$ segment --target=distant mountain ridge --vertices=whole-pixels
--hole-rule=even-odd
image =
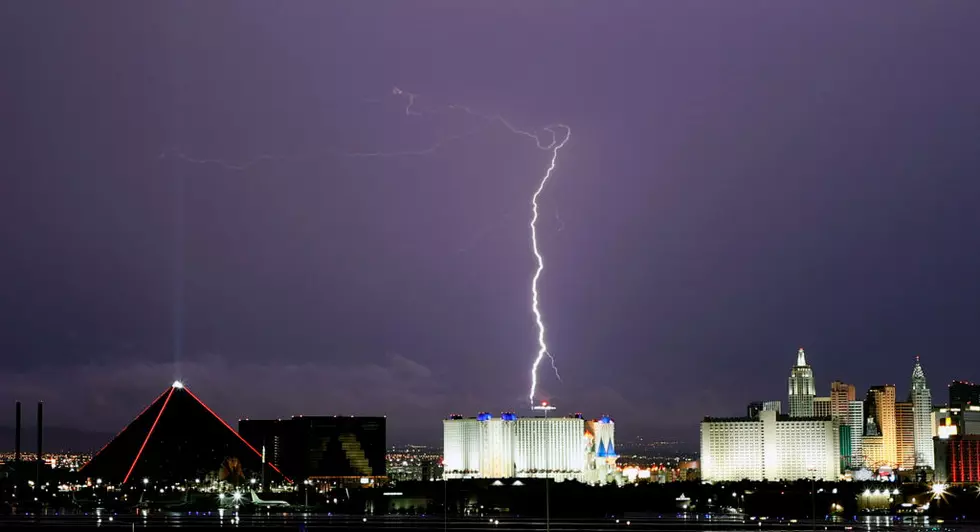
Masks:
[[[66,427],[51,426],[44,428],[43,440],[44,452],[68,452],[93,453],[97,451],[112,438],[114,434]],[[23,426],[21,434],[21,453],[28,455],[36,453],[36,428],[32,426]],[[0,430],[0,450],[11,452],[15,451],[15,428],[11,426],[2,426]]]

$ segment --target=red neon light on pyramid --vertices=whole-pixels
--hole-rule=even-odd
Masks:
[[[186,481],[206,477],[220,470],[226,459],[235,458],[242,464],[246,476],[261,477],[261,452],[251,445],[182,383],[178,381],[161,394],[118,434],[103,447],[80,471],[87,476],[101,478],[109,482],[125,483],[144,478],[159,480]],[[270,480],[288,480],[272,463],[266,463],[267,473],[271,474]]]

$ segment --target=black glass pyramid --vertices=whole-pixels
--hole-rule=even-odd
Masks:
[[[189,481],[215,475],[223,479],[238,480],[262,476],[261,454],[187,388],[179,382],[175,382],[138,415],[135,419],[101,449],[80,471],[86,476],[114,483],[127,483],[147,478],[155,481]],[[283,478],[276,467],[269,462],[267,472],[278,478]]]

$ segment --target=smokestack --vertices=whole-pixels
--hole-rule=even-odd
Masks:
[[[42,450],[43,448],[43,401],[39,401],[37,407],[37,476],[36,481],[37,485],[40,485],[40,477],[43,460]]]
[[[15,463],[19,463],[21,459],[21,402],[16,400],[15,407]]]

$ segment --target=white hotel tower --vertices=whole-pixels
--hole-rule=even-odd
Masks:
[[[841,472],[839,429],[840,421],[829,418],[789,418],[772,411],[760,411],[757,418],[706,418],[701,424],[701,453],[702,481],[709,482],[750,480],[789,481],[813,478],[820,480],[837,481]]]
[[[934,450],[932,436],[932,412],[933,408],[931,393],[927,385],[926,378],[917,355],[911,381],[911,388],[909,400],[912,404],[913,418],[914,460],[916,467],[935,468]]]
[[[608,416],[587,422],[580,414],[558,417],[519,417],[512,413],[504,413],[499,418],[487,413],[481,413],[475,418],[464,418],[456,414],[444,420],[444,474],[446,478],[549,478],[557,481],[577,480],[582,482],[604,484],[614,475],[616,458],[614,430],[615,424]]]

